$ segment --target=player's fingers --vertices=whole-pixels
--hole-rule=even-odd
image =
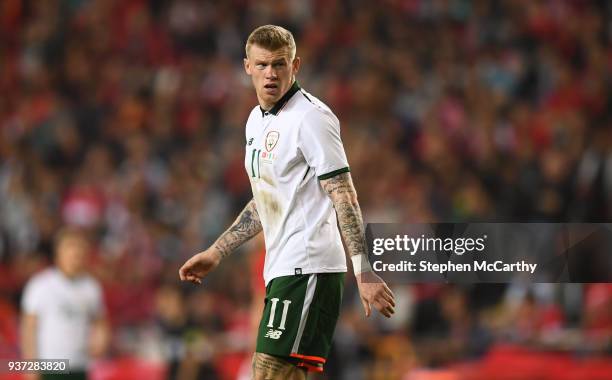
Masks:
[[[376,309],[383,315],[388,318],[390,318],[392,313],[391,312],[387,307],[381,307]]]
[[[363,298],[361,299],[365,311],[366,317],[369,317],[371,313],[371,310],[369,302]]]
[[[188,275],[190,275],[190,268],[189,261],[188,261],[184,263],[179,270],[179,275],[182,281],[183,280],[187,280]]]
[[[394,308],[391,304],[384,300],[377,300],[376,304],[375,305],[378,311],[380,312],[387,317],[391,317],[391,315],[395,312]]]
[[[395,307],[395,301],[394,297],[381,288],[378,291],[374,297],[374,299],[379,301],[384,305],[388,304],[394,307]]]
[[[394,308],[389,302],[382,298],[378,298],[375,302],[375,307],[379,310],[388,309],[392,309]]]
[[[191,276],[193,276],[193,275],[189,269],[184,267],[180,270],[181,279],[184,281],[189,281]]]
[[[202,283],[201,279],[197,276],[193,275],[192,274],[190,279],[192,283],[196,284],[200,284]]]
[[[195,284],[201,284],[201,279],[197,276],[189,272],[185,272],[187,273],[183,273],[184,277],[184,280],[187,281],[191,282]]]
[[[391,318],[391,317],[395,312],[394,308],[390,307],[389,307],[385,309],[387,312],[386,317]]]
[[[390,318],[394,313],[395,312],[393,308],[389,306],[382,309],[380,311],[385,317]]]
[[[392,298],[395,298],[394,294],[391,290],[387,285],[388,284],[384,284],[384,288],[385,292],[389,294]]]
[[[394,307],[396,306],[394,298],[390,295],[387,293],[385,291],[382,295],[382,296],[390,305]]]

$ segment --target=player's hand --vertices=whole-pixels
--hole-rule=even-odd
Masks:
[[[365,310],[366,317],[371,316],[371,305],[388,319],[395,311],[395,300],[392,292],[384,281],[375,273],[371,271],[367,271],[357,275],[356,278],[361,299],[363,305]]]
[[[198,284],[202,284],[202,278],[215,268],[219,264],[221,257],[218,251],[212,248],[210,248],[205,251],[198,253],[185,262],[179,270],[179,276],[182,281],[190,281],[193,283]]]

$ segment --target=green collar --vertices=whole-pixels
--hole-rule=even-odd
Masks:
[[[299,84],[296,79],[290,88],[277,102],[268,112],[276,116],[283,107],[291,98],[294,94],[300,90]],[[266,111],[260,106],[261,111],[263,116],[265,115]]]

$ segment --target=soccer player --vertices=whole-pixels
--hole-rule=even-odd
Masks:
[[[236,248],[263,230],[266,248],[264,275],[266,290],[265,306],[259,328],[253,363],[253,379],[305,379],[307,371],[321,372],[329,351],[340,308],[346,264],[341,235],[349,252],[366,316],[370,315],[372,306],[388,318],[394,313],[395,302],[391,290],[372,270],[367,258],[364,230],[361,213],[341,139],[338,119],[325,104],[301,88],[295,78],[300,66],[300,58],[296,56],[296,47],[292,34],[281,26],[266,25],[255,29],[248,38],[246,45],[245,72],[251,77],[259,103],[250,113],[246,125],[245,168],[251,184],[253,197],[230,227],[208,249],[193,256],[178,270],[181,280],[197,283]]]
[[[85,273],[85,261],[90,248],[89,241],[80,230],[70,227],[60,231],[56,238],[55,253],[55,268],[46,269],[33,277],[26,286],[22,301],[23,316],[21,326],[22,352],[24,359],[69,359],[70,374],[42,374],[41,379],[85,379],[90,358],[102,355],[107,347],[110,337],[108,324],[106,320],[101,287],[95,279]],[[30,379],[40,378],[38,375],[31,375]]]

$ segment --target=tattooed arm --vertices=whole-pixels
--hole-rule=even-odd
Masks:
[[[213,246],[219,253],[222,259],[230,254],[238,247],[259,233],[262,229],[261,222],[256,207],[254,199],[252,199],[241,212],[234,222],[216,241]]]
[[[353,185],[350,173],[346,172],[325,180],[321,180],[321,185],[332,201],[337,214],[338,224],[339,228],[348,250],[349,256],[367,254],[366,242],[361,210],[358,203],[356,191]]]
[[[393,294],[384,281],[372,271],[367,256],[367,248],[361,210],[357,198],[357,194],[352,182],[351,174],[346,172],[325,180],[321,180],[321,185],[330,198],[337,213],[338,225],[353,264],[353,269],[356,276],[362,302],[367,316],[371,313],[371,305],[388,318],[394,313],[395,302]]]
[[[238,247],[259,233],[262,229],[261,222],[256,207],[255,201],[252,199],[241,212],[234,222],[215,242],[210,248],[193,256],[180,268],[179,273],[180,279],[184,281],[190,281],[196,283],[201,283],[201,279],[217,266],[222,259],[228,256]]]

